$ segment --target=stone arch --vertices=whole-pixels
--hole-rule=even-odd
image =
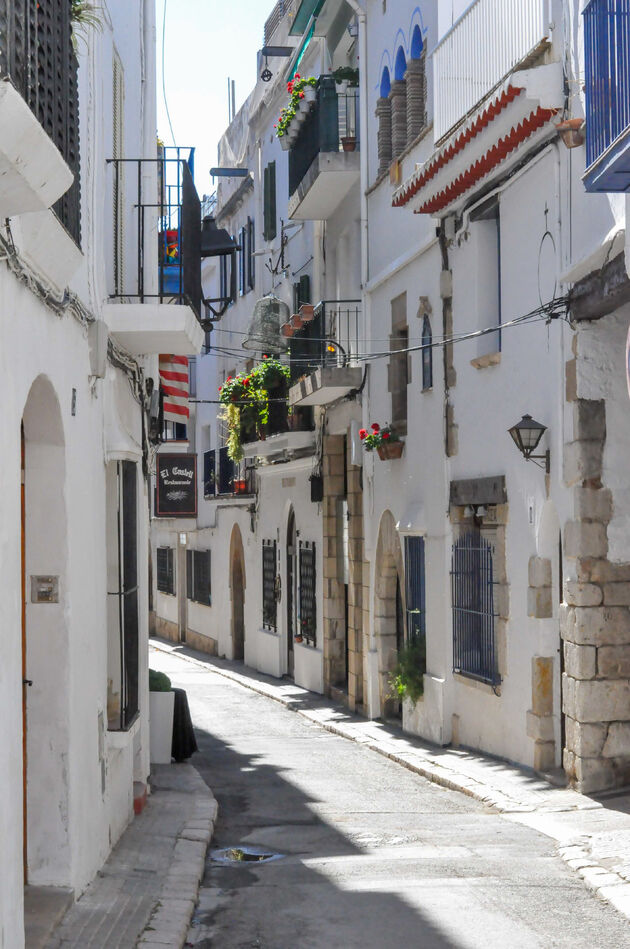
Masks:
[[[232,658],[238,660],[244,660],[245,638],[244,604],[246,585],[245,555],[241,531],[238,524],[234,524],[231,535],[230,544],[230,585],[231,607],[231,628]]]
[[[378,659],[379,695],[380,714],[386,716],[394,713],[397,702],[388,698],[389,686],[389,676],[396,664],[397,658],[396,602],[397,596],[397,583],[400,587],[400,594],[404,601],[404,573],[402,549],[393,514],[387,509],[382,516],[380,521],[375,561],[374,629],[375,643]]]
[[[71,881],[69,811],[70,806],[67,769],[70,740],[69,697],[71,693],[69,675],[71,666],[68,621],[68,551],[65,491],[66,467],[64,431],[59,401],[51,380],[40,374],[33,383],[25,403],[22,419],[24,479],[22,545],[24,596],[22,642],[24,678],[32,682],[32,686],[25,687],[23,724],[25,731],[23,770],[25,814],[25,875],[28,883],[45,885],[55,881],[59,886]],[[31,602],[30,577],[55,577],[58,591],[57,598],[42,602]]]

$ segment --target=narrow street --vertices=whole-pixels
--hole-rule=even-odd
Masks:
[[[463,795],[437,787],[386,759],[311,724],[276,703],[179,657],[152,651],[151,665],[168,673],[174,684],[187,690],[201,752],[191,759],[218,799],[220,814],[187,944],[197,947],[276,949],[338,949],[402,945],[432,949],[587,947],[622,947],[630,944],[627,922],[593,896],[558,856],[551,839],[511,822]],[[216,850],[253,848],[283,856],[267,862],[218,863]]]

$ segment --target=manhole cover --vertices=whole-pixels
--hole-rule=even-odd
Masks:
[[[211,851],[211,859],[213,862],[225,865],[237,865],[246,862],[260,863],[273,861],[282,858],[284,855],[248,847],[231,847],[218,850]]]

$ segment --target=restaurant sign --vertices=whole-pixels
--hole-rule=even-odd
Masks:
[[[194,517],[197,513],[197,487],[196,454],[158,454],[156,468],[157,472],[156,499],[155,511],[157,516],[168,517]]]

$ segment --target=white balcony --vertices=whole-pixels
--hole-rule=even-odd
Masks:
[[[118,303],[108,304],[103,307],[103,318],[107,324],[111,336],[129,353],[136,356],[166,353],[176,355],[194,355],[200,352],[204,342],[204,333],[192,308],[186,305],[152,302],[143,303]]]
[[[43,211],[51,207],[72,186],[73,174],[60,153],[24,100],[9,81],[0,81],[0,219],[28,212]]]
[[[289,391],[289,404],[304,406],[327,405],[347,395],[353,390],[359,388],[362,380],[363,370],[359,367],[323,367],[318,369],[292,386]]]
[[[264,440],[243,444],[243,453],[245,458],[269,458],[278,454],[291,453],[298,451],[302,452],[306,450],[315,448],[316,436],[314,431],[290,431],[269,436]]]
[[[550,39],[550,0],[477,0],[466,11],[440,41],[432,53],[434,84],[434,125],[436,142],[441,139],[517,66],[527,60]]]

